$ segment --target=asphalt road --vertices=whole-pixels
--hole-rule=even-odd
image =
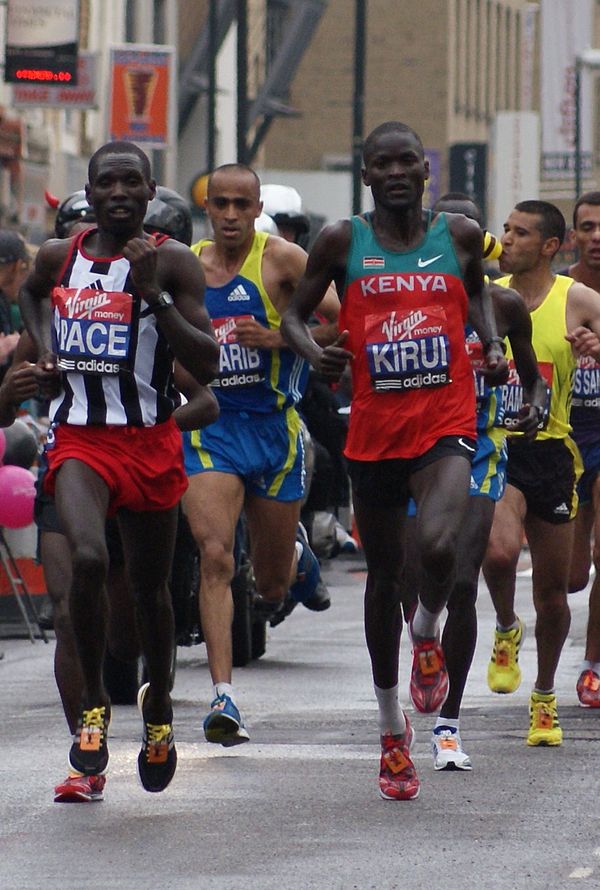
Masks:
[[[527,749],[527,700],[535,672],[535,646],[532,630],[521,655],[524,682],[516,694],[505,697],[491,695],[484,680],[493,627],[489,597],[483,584],[480,595],[480,638],[460,723],[464,745],[475,765],[471,773],[434,772],[429,746],[432,717],[411,715],[417,734],[415,761],[422,783],[420,799],[410,802],[381,801],[377,790],[378,746],[374,700],[362,627],[362,561],[336,559],[323,568],[334,598],[331,610],[317,615],[300,608],[270,634],[265,657],[236,672],[235,679],[252,742],[230,750],[205,743],[200,726],[211,697],[204,647],[180,648],[174,697],[179,766],[171,786],[159,796],[145,793],[134,773],[141,727],[135,707],[114,707],[110,741],[110,773],[103,802],[84,805],[53,804],[52,787],[65,776],[69,740],[52,675],[53,645],[21,639],[0,639],[6,657],[0,662],[0,885],[3,890],[34,888],[139,890],[145,888],[220,890],[353,890],[423,890],[600,888],[599,713],[579,708],[574,688],[582,655],[588,594],[572,596],[573,627],[563,654],[557,686],[565,742],[559,749]],[[518,610],[532,628],[529,578],[519,579]],[[408,679],[409,651],[404,644],[401,657],[403,682]]]

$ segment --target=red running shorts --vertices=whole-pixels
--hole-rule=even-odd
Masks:
[[[75,459],[87,465],[101,477],[109,488],[110,498],[108,515],[113,516],[121,507],[138,512],[167,510],[176,505],[187,488],[187,480],[183,464],[182,436],[173,418],[166,422],[149,427],[117,426],[81,426],[61,424],[55,427],[46,447],[48,470],[44,482],[44,490],[49,494],[54,495],[58,470],[66,460]]]

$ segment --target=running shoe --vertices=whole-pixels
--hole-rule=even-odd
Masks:
[[[422,713],[429,713],[438,711],[445,701],[448,695],[449,683],[443,650],[439,641],[435,638],[425,638],[418,640],[413,639],[413,658],[409,689],[410,698],[416,710]]]
[[[92,776],[78,775],[69,775],[65,781],[54,788],[54,802],[91,802],[103,800],[103,792],[106,781],[105,775]]]
[[[307,534],[303,525],[299,522],[296,540],[302,544],[304,550],[298,561],[296,581],[291,585],[289,592],[293,600],[302,604],[307,608],[313,611],[323,611],[329,608],[331,603],[329,593],[321,578],[319,561],[310,547]]]
[[[410,757],[410,749],[414,740],[414,731],[407,717],[405,734],[395,735],[388,732],[380,737],[381,745],[381,754],[379,778],[379,788],[382,798],[389,800],[412,800],[419,796],[420,785],[414,765]]]
[[[521,670],[518,663],[519,652],[525,636],[526,630],[524,622],[518,619],[518,627],[505,632],[495,629],[494,645],[492,655],[488,665],[487,678],[488,685],[491,691],[502,694],[512,693],[517,690],[521,682]]]
[[[545,694],[532,692],[529,703],[530,725],[527,740],[528,746],[558,746],[562,744],[562,730],[559,723],[558,717],[556,696],[552,694]]]
[[[107,737],[111,714],[110,705],[103,705],[87,709],[82,709],[69,754],[69,762],[74,771],[87,776],[99,776],[105,772],[108,764],[108,756]]]
[[[600,677],[594,670],[588,669],[581,673],[577,682],[576,689],[581,707],[590,708],[600,708]]]
[[[471,760],[462,748],[461,738],[458,729],[447,726],[439,726],[432,731],[432,749],[435,770],[472,770]]]
[[[138,691],[138,708],[143,720],[142,746],[138,758],[138,774],[142,785],[146,791],[156,793],[163,791],[170,783],[176,770],[177,760],[172,721],[164,724],[156,724],[145,721],[143,710],[143,704],[146,693],[149,687],[149,683],[145,683]]]
[[[224,694],[215,698],[211,704],[211,710],[204,720],[203,727],[206,740],[213,743],[218,743],[226,747],[230,747],[249,741],[249,735],[242,720],[239,710],[228,695]]]

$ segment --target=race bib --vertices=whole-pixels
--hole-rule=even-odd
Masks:
[[[58,356],[58,365],[63,371],[100,375],[114,375],[129,367],[129,356],[133,299],[130,293],[83,288],[54,287],[52,294],[52,304],[55,310],[54,328],[55,350]]]
[[[578,360],[574,378],[572,401],[572,407],[578,407],[600,409],[600,364],[591,356],[581,356]]]
[[[365,333],[367,360],[373,386],[376,391],[402,391],[443,386],[449,384],[450,348],[447,331],[447,321],[444,308],[440,306],[428,306],[417,310],[393,311],[384,316],[371,314],[365,318]]]
[[[514,429],[519,419],[519,412],[523,404],[523,387],[516,369],[513,359],[509,359],[509,377],[507,383],[498,388],[502,395],[504,412],[502,426],[509,430]],[[549,362],[538,362],[538,368],[541,375],[546,382],[548,395],[546,406],[550,406],[553,376],[553,364]],[[547,409],[542,420],[538,425],[538,429],[543,429],[547,426],[549,417],[549,410]]]
[[[213,328],[220,348],[218,377],[212,382],[211,386],[231,389],[249,386],[262,382],[265,378],[265,373],[261,351],[257,348],[244,347],[237,341],[235,331],[237,321],[243,318],[254,318],[250,315],[216,319],[212,319]]]
[[[481,371],[485,364],[485,361],[482,344],[476,334],[469,336],[465,343],[467,354],[473,370],[477,406],[478,410],[484,405],[489,397],[490,389],[484,376]]]

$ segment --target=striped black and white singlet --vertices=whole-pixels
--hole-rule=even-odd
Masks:
[[[173,382],[173,355],[152,314],[140,317],[147,304],[136,293],[130,278],[130,263],[122,256],[96,259],[86,252],[83,242],[90,233],[89,229],[77,237],[52,295],[53,313],[53,346],[63,373],[63,391],[51,403],[50,416],[53,423],[149,426],[166,421],[180,402]]]

